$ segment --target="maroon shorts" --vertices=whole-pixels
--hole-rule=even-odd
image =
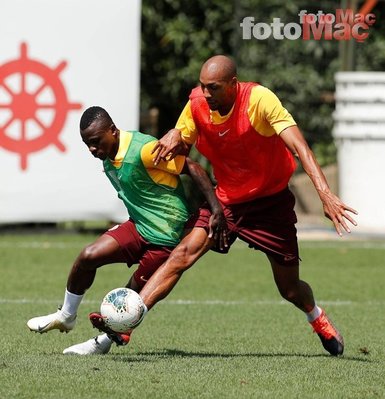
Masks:
[[[295,198],[288,188],[280,192],[271,196],[256,199],[248,202],[244,202],[239,204],[227,205],[222,204],[229,231],[229,243],[230,245],[238,238],[247,243],[250,247],[261,251],[272,257],[280,264],[290,266],[298,266],[299,262],[299,257],[297,237],[297,231],[295,227],[297,220],[294,210]],[[209,220],[211,212],[207,205],[203,205],[195,215],[190,218],[186,225],[187,229],[198,227],[205,228],[208,232]],[[229,248],[225,251],[221,251],[214,247],[213,250],[224,253],[228,252]]]
[[[133,264],[140,264],[134,275],[134,277],[138,285],[142,288],[154,272],[166,261],[174,247],[154,245],[150,243],[146,240],[138,233],[134,222],[130,220],[114,227],[106,232],[106,234],[114,238],[119,244],[124,255],[125,261],[130,268]]]

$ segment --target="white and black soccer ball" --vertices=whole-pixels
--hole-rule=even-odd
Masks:
[[[124,333],[140,324],[144,316],[145,310],[145,306],[142,299],[137,292],[127,288],[116,288],[106,294],[101,304],[100,311],[106,325],[114,331],[120,333]]]

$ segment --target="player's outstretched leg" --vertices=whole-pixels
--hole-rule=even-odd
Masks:
[[[97,336],[82,343],[77,344],[64,349],[63,354],[72,355],[100,355],[107,354],[110,350],[113,341],[109,338],[107,334],[102,334]]]
[[[343,337],[333,324],[326,314],[322,308],[320,316],[310,323],[313,328],[314,332],[318,335],[325,350],[327,350],[331,355],[335,356],[342,355],[344,350],[344,344]]]
[[[74,328],[76,320],[77,311],[85,292],[93,283],[96,273],[97,268],[106,264],[124,261],[118,242],[113,238],[104,234],[93,243],[85,247],[81,252],[75,261],[69,274],[62,308],[56,312],[51,314],[30,319],[27,323],[28,328],[32,331],[43,333],[56,329],[62,332],[68,332]]]

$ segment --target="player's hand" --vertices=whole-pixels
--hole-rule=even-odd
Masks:
[[[152,154],[155,154],[153,160],[155,166],[159,164],[160,161],[165,160],[170,160],[174,158],[186,150],[186,146],[182,140],[180,131],[177,129],[171,129],[157,142],[153,150],[152,149]]]
[[[219,210],[214,211],[211,216],[209,220],[209,233],[208,237],[214,239],[218,248],[221,250],[223,250],[228,247],[228,232],[227,223],[222,209],[217,209]]]
[[[348,206],[341,201],[335,194],[329,192],[320,194],[321,199],[323,204],[324,212],[325,216],[330,219],[333,223],[336,230],[339,236],[343,236],[343,230],[348,233],[352,232],[351,231],[347,223],[348,220],[352,225],[357,226],[357,222],[351,217],[350,213],[357,215],[358,213],[356,210]]]

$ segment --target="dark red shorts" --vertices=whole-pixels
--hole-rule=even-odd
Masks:
[[[106,232],[106,234],[114,238],[119,244],[124,255],[126,264],[130,267],[134,264],[139,264],[138,269],[134,272],[134,277],[138,285],[142,288],[154,272],[166,261],[174,247],[154,245],[150,243],[139,234],[136,229],[135,223],[130,220],[114,227]]]
[[[256,199],[251,201],[238,204],[228,205],[222,204],[227,222],[229,233],[230,245],[238,238],[247,243],[250,247],[261,251],[272,257],[280,264],[290,266],[298,266],[299,262],[299,257],[297,237],[297,231],[295,227],[297,220],[294,210],[295,198],[288,188],[280,192],[271,196]],[[186,225],[187,229],[198,227],[205,228],[208,232],[209,220],[211,212],[207,205],[203,205],[197,213],[190,218]],[[228,252],[229,248],[225,251],[221,251],[217,248],[213,248],[215,251],[224,253]]]

